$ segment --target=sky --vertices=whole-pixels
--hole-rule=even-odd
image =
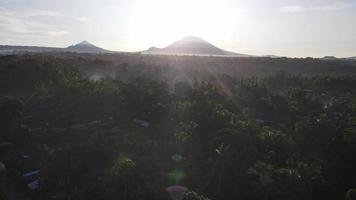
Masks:
[[[240,53],[255,55],[275,55],[295,57],[311,57],[334,56],[341,57],[356,56],[356,0],[0,0],[0,45],[26,45],[64,47],[86,40],[105,49],[121,51],[140,51],[153,47],[164,47],[183,37],[190,35],[198,36],[223,49]]]

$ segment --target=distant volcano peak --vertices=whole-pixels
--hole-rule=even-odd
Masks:
[[[103,53],[108,52],[108,51],[98,47],[85,40],[84,40],[78,44],[72,45],[66,48],[67,50],[77,52],[81,52],[98,53]]]
[[[90,46],[94,46],[94,45],[85,40],[83,40],[83,41],[77,44],[77,45]]]
[[[187,36],[178,41],[183,42],[181,41],[190,42],[195,42],[208,43],[208,42],[201,38],[196,36]]]
[[[192,55],[213,56],[234,56],[245,57],[249,55],[239,54],[232,52],[226,51],[215,46],[206,41],[205,40],[195,36],[187,36],[179,40],[164,48],[151,48],[147,50],[142,52],[142,53],[147,54],[155,54],[178,55]]]

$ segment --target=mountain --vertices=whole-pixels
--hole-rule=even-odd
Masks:
[[[50,47],[27,46],[18,46],[4,45],[0,45],[0,55],[16,54],[29,53],[53,52],[67,52],[88,53],[110,53],[110,51],[100,48],[86,41],[83,41],[75,45],[72,45],[66,48]]]
[[[351,60],[356,60],[356,56],[352,57],[345,58]]]
[[[337,60],[338,58],[334,56],[325,56],[319,59],[323,60]]]
[[[14,54],[29,53],[49,52],[58,52],[63,51],[63,48],[47,47],[29,46],[20,46],[4,45],[0,45],[0,55]]]
[[[75,45],[72,45],[66,48],[65,50],[73,52],[88,53],[105,53],[109,52],[109,51],[98,47],[84,40],[84,41],[81,42]]]
[[[147,50],[142,52],[144,54],[158,54],[181,55],[189,55],[218,56],[228,56],[245,57],[249,57],[249,55],[242,54],[226,51],[217,47],[202,39],[198,37],[192,36],[187,36],[180,40],[164,48],[160,48],[152,47],[151,48]]]
[[[270,55],[264,55],[262,56],[258,56],[260,57],[273,58],[281,58],[284,56]]]

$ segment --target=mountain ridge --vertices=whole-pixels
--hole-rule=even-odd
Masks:
[[[217,47],[203,39],[195,36],[187,36],[163,48],[160,48],[152,47],[147,50],[141,52],[144,54],[155,54],[176,55],[192,55],[215,56],[221,56],[244,57],[250,57],[250,55],[243,54],[227,51]]]
[[[23,53],[29,52],[33,53],[50,52],[65,52],[86,53],[96,53],[94,54],[103,53],[110,53],[111,51],[98,47],[89,42],[85,40],[83,40],[83,41],[76,44],[74,44],[64,48],[58,47],[35,46],[31,46],[11,45],[0,45],[0,54],[4,54]]]
[[[109,52],[109,51],[96,46],[85,40],[83,40],[83,41],[74,45],[68,46],[66,49],[70,51],[79,52],[99,53],[104,53]]]

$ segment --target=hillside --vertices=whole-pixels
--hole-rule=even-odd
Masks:
[[[96,46],[92,44],[85,40],[77,44],[69,46],[64,50],[75,52],[79,52],[96,53],[105,53],[109,52],[109,51]]]
[[[66,48],[54,47],[50,47],[30,46],[26,46],[6,45],[0,45],[0,55],[16,54],[29,53],[34,53],[55,52],[66,52],[87,53],[96,53],[94,54],[103,53],[109,53],[110,51],[103,49],[92,44],[86,41],[83,41],[77,44],[73,45],[72,45]]]
[[[159,48],[153,47],[147,50],[142,52],[142,53],[147,54],[158,54],[181,55],[195,55],[216,56],[227,56],[244,57],[248,57],[249,55],[242,54],[231,52],[221,49],[202,39],[198,37],[192,36],[188,36],[164,48]]]

